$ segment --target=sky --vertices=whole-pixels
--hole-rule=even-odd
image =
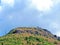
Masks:
[[[60,0],[0,0],[0,36],[2,36],[6,34],[12,29],[18,27],[34,27],[38,26],[44,28],[48,30],[54,34],[57,34],[55,35],[60,36]]]

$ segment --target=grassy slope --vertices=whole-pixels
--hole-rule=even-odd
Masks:
[[[42,36],[43,35],[36,35],[28,33],[24,33],[18,34],[19,33],[15,34],[9,34],[5,36],[1,37],[0,38],[0,45],[60,45],[60,42],[54,39]]]

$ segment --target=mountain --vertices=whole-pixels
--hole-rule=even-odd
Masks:
[[[0,37],[0,45],[60,45],[60,41],[59,41],[57,36],[52,34],[51,32],[46,29],[45,29],[38,27],[17,27],[19,28],[12,29],[7,35]],[[59,39],[60,39],[60,38],[59,37]]]

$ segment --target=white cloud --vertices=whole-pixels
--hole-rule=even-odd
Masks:
[[[56,34],[58,36],[60,36],[60,26],[58,22],[52,22],[49,26],[50,30],[51,28],[55,35]],[[54,33],[54,31],[55,31],[55,32]]]
[[[53,1],[51,0],[32,0],[32,5],[34,5],[38,10],[42,11],[46,11],[51,9],[52,6],[53,8]]]
[[[53,21],[50,25],[50,27],[57,29],[59,28],[59,27],[58,23],[54,22]]]
[[[55,34],[58,36],[60,36],[60,31]]]
[[[0,6],[0,12],[2,12],[3,8],[2,10],[2,6]]]
[[[60,0],[53,0],[55,4],[56,4],[60,3]]]
[[[30,7],[37,9],[39,11],[46,12],[50,12],[54,7],[54,6],[59,4],[60,2],[60,0],[29,0],[30,2]]]
[[[14,5],[14,0],[1,0],[1,4],[4,6],[8,6],[13,7]]]

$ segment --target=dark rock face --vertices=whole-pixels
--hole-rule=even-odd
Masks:
[[[15,30],[13,33],[13,34],[18,33],[24,33],[24,31],[19,30]]]
[[[33,34],[32,30],[24,30],[28,33],[29,33]]]
[[[39,34],[39,32],[37,31],[35,31],[34,34]]]
[[[46,29],[42,29],[45,31],[51,34],[53,34],[51,32]]]
[[[15,30],[13,33],[13,34],[18,33],[23,33],[27,32],[25,33],[35,34],[39,34],[39,32],[38,31],[34,31],[34,32],[31,30],[23,30],[25,31],[19,30]]]

